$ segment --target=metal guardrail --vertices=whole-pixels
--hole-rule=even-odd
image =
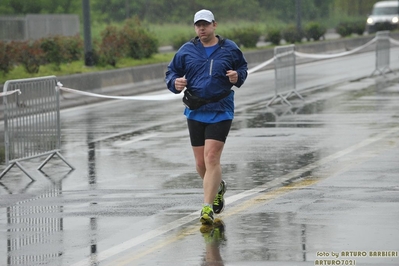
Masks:
[[[296,90],[296,64],[295,45],[288,45],[286,46],[279,46],[274,48],[274,56],[275,78],[275,96],[268,102],[266,106],[271,105],[275,100],[279,99],[287,104],[291,106],[291,103],[287,100],[293,93],[303,100],[303,98]],[[287,93],[284,97],[283,93]]]
[[[7,167],[0,175],[0,179],[15,165],[19,167],[28,177],[34,180],[30,174],[24,168],[20,163],[21,161],[43,156],[48,156],[38,168],[40,171],[48,161],[55,155],[65,162],[71,169],[75,169],[60,155],[60,119],[59,90],[57,86],[57,80],[55,76],[49,76],[47,77],[33,78],[7,81],[4,86],[4,118],[5,140],[5,159]],[[6,94],[10,91],[20,91],[21,93]]]
[[[377,72],[378,72],[383,75],[388,72],[392,71],[389,66],[390,64],[390,32],[388,31],[380,31],[376,33],[376,67],[375,69],[370,76],[372,76]]]
[[[374,75],[377,72],[385,76],[385,73],[393,71],[389,68],[390,62],[390,45],[392,42],[399,45],[399,42],[395,43],[395,40],[391,39],[389,31],[378,31],[374,39],[362,46],[352,50],[336,54],[326,54],[322,55],[318,54],[306,54],[295,51],[295,45],[278,46],[274,48],[274,57],[273,57],[275,72],[275,96],[266,104],[266,108],[279,98],[284,103],[293,106],[287,99],[292,95],[297,95],[300,99],[304,100],[303,98],[296,89],[296,56],[318,59],[324,59],[347,55],[358,51],[374,43],[376,44],[376,67],[370,76]]]

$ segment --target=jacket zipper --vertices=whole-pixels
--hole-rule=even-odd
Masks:
[[[211,76],[212,74],[213,64],[213,60],[212,58],[210,65],[209,75]]]

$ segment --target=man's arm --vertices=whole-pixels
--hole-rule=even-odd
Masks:
[[[181,58],[179,54],[175,54],[175,55],[171,62],[169,63],[168,68],[165,74],[165,82],[166,84],[168,89],[172,92],[176,94],[179,94],[184,88],[187,84],[187,82],[185,78],[183,78],[184,75],[184,71],[182,62]]]
[[[234,60],[234,65],[236,73],[231,73],[230,71],[230,74],[233,78],[229,77],[230,82],[236,86],[237,87],[241,87],[244,83],[246,79],[248,74],[247,72],[248,68],[247,66],[247,62],[242,52],[234,42],[235,47],[233,49],[232,53]],[[235,78],[234,80],[235,75],[237,75],[236,77],[236,81],[234,84]],[[228,73],[229,74],[229,70]]]
[[[247,72],[248,68],[247,66],[247,62],[244,57],[241,51],[239,50],[237,57],[237,59],[236,63],[237,69],[235,70],[237,73],[237,82],[233,84],[237,87],[241,87],[244,83],[246,79],[248,74]]]

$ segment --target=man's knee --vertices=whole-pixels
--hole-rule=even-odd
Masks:
[[[205,157],[205,166],[208,167],[216,166],[220,164],[220,152],[212,151],[211,151],[207,153]]]
[[[219,141],[213,140],[206,140],[205,150],[205,154],[204,158],[205,162],[206,165],[210,164],[212,165],[219,164],[221,155],[224,145],[224,143]]]

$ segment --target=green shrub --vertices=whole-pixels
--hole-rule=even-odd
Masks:
[[[125,46],[126,51],[128,56],[134,59],[138,59],[149,58],[154,54],[158,52],[158,41],[148,30],[141,26],[140,21],[136,18],[130,19],[125,22],[122,32],[121,37]]]
[[[184,35],[180,35],[174,38],[173,37],[172,46],[174,50],[178,50],[182,45],[191,40],[194,36],[191,34],[188,34]],[[225,37],[224,35],[223,37]]]
[[[6,74],[10,72],[13,68],[14,64],[12,56],[14,54],[11,50],[11,47],[6,42],[0,41],[0,71],[4,74]]]
[[[270,42],[274,45],[279,45],[281,41],[282,35],[280,29],[271,29],[267,32],[267,36],[266,40]]]
[[[75,61],[81,60],[83,56],[84,49],[83,48],[83,41],[78,34],[77,36],[71,37],[57,36],[46,38],[42,38],[40,46],[44,53],[45,59],[45,63],[55,64],[55,70],[60,70],[61,63],[69,63]]]
[[[109,25],[101,32],[101,42],[97,45],[96,54],[98,56],[100,65],[110,65],[114,67],[116,66],[118,60],[126,56],[135,59],[142,59],[151,57],[154,54],[158,52],[158,41],[149,31],[142,27],[138,18],[126,20],[121,30],[115,26]]]
[[[336,32],[342,36],[340,37],[346,37],[351,35],[354,33],[358,34],[359,35],[363,35],[363,34],[365,30],[365,24],[363,20],[346,20],[348,21],[343,21],[338,24],[336,28]]]
[[[60,70],[60,66],[63,61],[64,52],[62,48],[62,47],[59,35],[54,37],[51,37],[43,39],[41,41],[40,47],[44,53],[44,57],[46,61],[45,63],[50,63],[54,64],[55,68],[55,70]]]
[[[238,39],[237,41],[237,36],[234,35],[232,30],[228,30],[226,31],[227,30],[220,32],[219,35],[226,39],[229,39],[233,41],[239,46]]]
[[[35,41],[30,41],[16,42],[14,43],[15,47],[14,48],[17,54],[17,63],[20,63],[25,69],[27,73],[34,74],[39,72],[40,67],[44,62],[44,53],[40,46],[42,45],[39,40]]]
[[[108,25],[101,33],[101,41],[99,45],[99,50],[98,54],[99,58],[99,64],[104,65],[110,65],[115,67],[117,62],[124,54],[124,45],[122,40],[120,31],[114,26]]]
[[[139,59],[148,58],[152,56],[154,54],[158,52],[158,44],[157,40],[150,35],[145,32],[141,31],[143,30],[139,30],[135,32],[124,32],[124,36],[127,38],[128,48],[129,46],[128,52],[128,56],[134,59]]]
[[[337,25],[336,30],[336,31],[341,37],[345,37],[349,36],[353,33],[353,29],[352,24],[353,23],[345,21],[347,22],[341,22]]]
[[[283,29],[282,34],[284,40],[288,43],[292,43],[301,42],[304,35],[302,31],[298,30],[296,26],[294,25],[290,25]]]
[[[246,48],[255,48],[260,36],[260,32],[257,28],[253,27],[247,27],[245,28],[239,28],[233,29],[231,33],[227,35],[231,37],[225,37],[231,39],[236,42],[238,46],[243,46]]]
[[[317,22],[309,22],[309,23],[305,25],[304,32],[306,38],[309,42],[311,38],[312,39],[315,41],[317,41],[321,39],[321,37],[323,37],[326,32],[326,28],[319,23]]]
[[[84,46],[83,41],[79,34],[75,36],[69,37],[63,37],[62,40],[62,44],[66,53],[64,57],[66,61],[66,62],[71,63],[69,62],[77,61],[82,59],[84,54]]]
[[[361,21],[354,21],[352,24],[352,29],[353,33],[357,34],[361,36],[364,34],[365,28],[365,24],[363,20]]]

